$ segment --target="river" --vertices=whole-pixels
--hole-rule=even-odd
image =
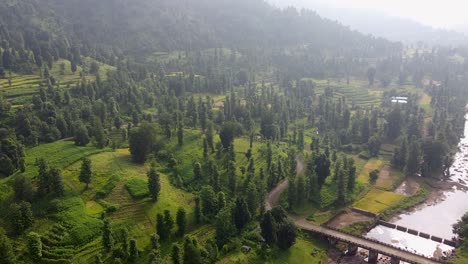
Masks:
[[[454,162],[450,170],[450,175],[445,181],[449,183],[453,183],[453,187],[447,190],[440,192],[438,198],[422,204],[409,211],[400,214],[392,218],[389,222],[446,239],[450,239],[455,236],[452,231],[452,225],[458,221],[468,210],[468,172],[468,113],[465,117],[464,137],[460,139],[459,149],[455,156]],[[453,249],[452,247],[423,238],[379,225],[374,228],[365,235],[371,238],[419,253],[431,257],[439,257]]]

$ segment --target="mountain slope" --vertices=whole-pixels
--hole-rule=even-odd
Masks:
[[[79,43],[85,46],[84,50],[112,47],[125,52],[138,53],[159,50],[176,50],[199,49],[220,46],[240,48],[263,47],[283,47],[291,45],[312,44],[319,49],[342,50],[360,49],[382,51],[399,47],[398,45],[354,32],[335,22],[322,18],[314,12],[309,11],[299,12],[293,9],[279,10],[260,0],[202,0],[198,1],[178,0],[161,0],[157,1],[145,0],[132,1],[128,0],[103,0],[99,1],[87,0],[28,0],[20,1],[10,0],[0,5],[0,14],[17,14],[17,17],[6,16],[2,23],[7,29],[16,28],[21,33],[21,27],[14,27],[26,21],[37,28],[41,28],[52,36],[61,36],[74,43]]]
[[[324,17],[334,20],[366,34],[370,34],[388,39],[392,41],[399,41],[407,43],[415,43],[422,41],[431,45],[464,45],[468,43],[468,37],[462,33],[450,30],[436,29],[430,27],[409,19],[401,18],[388,15],[383,12],[374,9],[344,8],[335,8],[321,5],[309,1],[295,0],[268,0],[271,4],[284,8],[292,5],[301,8],[309,8],[317,11]]]

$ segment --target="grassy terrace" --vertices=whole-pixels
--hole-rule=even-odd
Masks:
[[[37,94],[39,87],[46,86],[46,81],[41,76],[41,72],[38,68],[32,75],[21,75],[13,73],[7,73],[6,78],[4,79],[0,79],[0,93],[14,105],[21,105],[30,101],[32,95]],[[81,72],[85,72],[84,77],[87,80],[95,80],[95,75],[87,73],[90,66],[94,60],[84,56],[82,66],[78,66],[77,72],[72,73],[70,69],[70,61],[61,59],[53,63],[53,67],[49,71],[50,75],[56,79],[57,83],[55,87],[63,89],[74,85],[82,79],[80,75]],[[103,80],[107,77],[107,72],[116,68],[102,63],[98,63],[100,67],[99,70],[99,74]],[[65,66],[65,70],[62,74],[60,69],[62,64]]]

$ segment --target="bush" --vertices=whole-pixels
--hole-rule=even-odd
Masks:
[[[367,160],[371,158],[371,157],[368,151],[363,151],[358,154],[359,158]]]
[[[115,187],[119,180],[119,177],[116,175],[112,175],[114,176],[111,176],[105,185],[96,193],[95,198],[98,199],[103,199],[109,195]]]
[[[128,180],[125,186],[127,190],[132,197],[136,199],[140,199],[148,196],[149,194],[148,186],[146,181],[137,178],[133,178],[129,180]]]

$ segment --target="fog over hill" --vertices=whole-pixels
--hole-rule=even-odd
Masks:
[[[455,46],[468,44],[468,38],[466,35],[468,32],[468,26],[462,26],[454,28],[454,30],[438,29],[420,23],[411,19],[389,15],[383,11],[375,9],[355,8],[340,8],[305,0],[267,0],[279,7],[294,6],[298,8],[309,8],[317,11],[320,15],[337,21],[354,29],[364,33],[386,38],[393,41],[401,41],[408,44],[415,43],[422,41],[430,45],[438,45]]]

